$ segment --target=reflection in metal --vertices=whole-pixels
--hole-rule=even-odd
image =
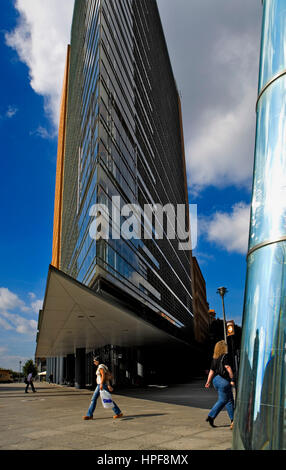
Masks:
[[[286,49],[286,0],[264,0],[263,5],[263,17],[260,68],[257,110],[257,121],[252,203],[246,285],[245,292],[240,367],[233,442],[233,449],[286,449],[286,412],[285,408],[286,386],[286,207]]]
[[[264,246],[283,241],[286,241],[286,236],[285,236],[272,240],[267,240],[257,245],[256,245],[250,249],[247,256],[248,256],[256,250],[263,247]]]
[[[258,98],[257,97],[256,111],[257,109],[258,103],[262,95],[269,86],[275,81],[281,77],[281,76],[286,75],[286,70],[280,72],[275,76],[267,83],[264,86],[260,92]]]

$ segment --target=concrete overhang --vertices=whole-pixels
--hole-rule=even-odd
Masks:
[[[185,343],[139,317],[135,313],[108,299],[104,298],[99,294],[50,265],[49,269],[43,308],[40,312],[39,317],[36,353],[36,358],[46,357],[64,356],[68,354],[73,354],[77,348],[86,348],[87,352],[107,345],[115,345],[125,347],[135,347],[153,345],[185,345]]]

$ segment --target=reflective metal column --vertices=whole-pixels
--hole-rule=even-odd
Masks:
[[[252,204],[246,286],[245,292],[240,370],[233,440],[233,449],[286,449],[285,406],[286,369],[285,356],[286,328],[286,0],[264,0],[258,97],[257,104],[257,121]]]

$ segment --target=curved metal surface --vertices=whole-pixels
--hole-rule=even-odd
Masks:
[[[268,240],[259,244],[255,246],[248,252],[247,257],[248,258],[250,254],[259,249],[264,247],[265,246],[270,245],[272,244],[281,242],[286,241],[286,236],[283,236],[278,239],[270,240]]]
[[[286,75],[286,69],[280,72],[270,80],[264,86],[260,92],[257,99],[256,106],[256,110],[257,112],[258,104],[258,103],[261,97],[267,88],[275,81],[284,75]]]
[[[281,71],[285,69],[286,59],[285,36],[286,11],[285,0],[265,0],[263,8],[263,25],[261,43],[260,68],[258,94],[269,81]]]
[[[277,450],[286,449],[286,365],[285,361],[286,341],[286,74],[286,0],[263,0],[263,15],[259,86],[258,96],[256,138],[251,216],[243,320],[243,332],[241,346],[241,355],[233,443],[233,449],[262,449]]]

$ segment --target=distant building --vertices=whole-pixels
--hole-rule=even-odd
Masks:
[[[10,370],[2,369],[0,367],[0,383],[8,383],[13,382],[13,378]]]
[[[209,312],[209,322],[212,323],[216,318],[216,313],[214,309],[210,309]]]
[[[209,333],[209,328],[211,319],[210,312],[213,312],[215,317],[215,310],[209,311],[209,303],[207,302],[206,283],[197,260],[193,255],[192,260],[192,267],[193,271],[192,275],[193,281],[193,302],[194,324],[194,330],[196,342],[203,343],[207,340]]]

